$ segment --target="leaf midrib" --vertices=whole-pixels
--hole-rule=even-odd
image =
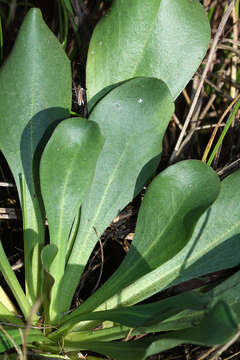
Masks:
[[[75,242],[74,247],[71,254],[69,259],[68,264],[72,264],[76,262],[78,262],[79,257],[83,255],[79,249],[81,248],[85,248],[91,235],[94,224],[96,224],[98,218],[105,201],[106,195],[107,197],[108,190],[113,182],[116,176],[116,174],[123,160],[127,150],[131,142],[129,138],[129,140],[126,144],[122,153],[111,175],[103,193],[103,195],[98,207],[96,210],[95,215],[88,227],[89,229],[85,237],[82,241],[79,247],[79,241]],[[76,247],[79,255],[80,256],[75,256],[75,251]],[[71,258],[73,258],[74,262],[71,262]]]

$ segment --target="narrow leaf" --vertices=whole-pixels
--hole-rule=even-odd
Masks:
[[[44,343],[51,343],[49,339],[47,339],[40,330],[36,329],[29,329],[28,333],[27,334],[27,342],[30,343],[34,341],[38,341]],[[4,328],[15,343],[18,345],[22,344],[22,337],[20,332],[18,328],[15,328],[4,326]],[[1,353],[10,349],[13,348],[13,344],[0,329],[0,353]]]
[[[132,359],[137,360],[144,360],[149,356],[160,352],[181,344],[186,343],[205,345],[211,346],[223,344],[232,338],[235,334],[237,332],[238,326],[235,316],[227,305],[221,302],[212,309],[199,325],[190,329],[167,333],[157,337],[151,337],[144,340],[140,340],[132,342],[96,342],[92,341],[81,342],[81,333],[79,333],[79,341],[76,340],[76,335],[74,341],[69,340],[65,340],[64,344],[66,351],[73,351],[79,349],[84,349],[93,351],[110,356],[118,360]]]
[[[67,321],[66,326],[63,326],[52,334],[51,334],[50,338],[56,340],[61,336],[67,334],[71,328],[77,323],[88,320],[99,320],[101,323],[107,320],[133,328],[152,325],[158,323],[159,323],[177,313],[187,309],[201,310],[206,308],[210,303],[211,298],[203,295],[200,298],[198,293],[190,292],[182,294],[156,302],[149,304],[123,308],[112,310],[100,311],[92,312],[74,317],[71,321]]]
[[[231,339],[236,333],[238,329],[238,325],[237,320],[235,315],[229,307],[223,302],[218,302],[215,306],[197,326],[188,329],[177,331],[167,333],[160,336],[158,340],[153,342],[151,346],[148,348],[147,355],[148,356],[155,354],[168,348],[168,347],[163,348],[165,340],[179,340],[179,344],[188,343],[206,346],[212,346],[219,345],[223,344]]]
[[[18,281],[14,272],[11,267],[9,263],[6,255],[2,246],[1,241],[0,242],[0,270],[4,278],[11,290],[20,308],[24,315],[25,319],[27,319],[29,315],[31,306],[23,291],[23,290]]]
[[[9,297],[1,286],[0,287],[0,300],[1,298],[0,302],[11,312],[12,312],[16,314],[17,312],[16,308],[13,303],[10,299]]]

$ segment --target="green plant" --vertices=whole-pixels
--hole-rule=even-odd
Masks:
[[[0,353],[15,347],[19,357],[26,358],[26,347],[45,356],[68,357],[75,358],[80,350],[90,350],[119,359],[144,359],[150,355],[185,342],[209,345],[222,344],[237,332],[237,319],[229,304],[238,313],[229,292],[236,280],[204,292],[188,292],[152,304],[132,306],[166,287],[206,273],[238,264],[237,252],[239,237],[239,195],[237,191],[240,173],[236,172],[221,184],[215,172],[205,164],[196,160],[183,161],[170,167],[154,178],[145,195],[139,213],[134,240],[129,252],[119,268],[108,281],[77,309],[67,314],[73,296],[87,261],[99,237],[114,218],[142,189],[144,185],[154,175],[160,159],[162,139],[174,109],[173,100],[184,87],[204,55],[209,41],[209,25],[198,2],[188,0],[154,1],[150,8],[149,1],[131,2],[116,0],[110,14],[97,26],[90,46],[87,70],[90,118],[70,117],[71,103],[71,83],[70,64],[60,44],[43,22],[39,9],[30,10],[23,24],[14,48],[0,72],[0,145],[14,176],[22,208],[24,236],[25,293],[22,289],[7,259],[2,244],[0,248],[0,269],[17,302],[19,310],[15,310],[3,288],[0,303]],[[111,342],[128,336],[168,330],[176,330],[133,342]],[[133,28],[131,14],[136,14],[136,22],[142,27],[140,41]],[[112,24],[118,15],[122,20],[120,32],[114,32]],[[48,220],[50,243],[45,245],[45,214]],[[104,60],[112,46],[114,55],[106,66]],[[103,329],[92,331],[98,323],[103,323]],[[122,41],[128,35],[132,39],[130,47],[128,41]],[[192,56],[186,59],[185,53],[190,49]],[[185,316],[191,310],[192,322]],[[145,24],[140,20],[143,13],[145,18]]]

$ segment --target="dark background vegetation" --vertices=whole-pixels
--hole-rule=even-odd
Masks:
[[[184,145],[175,161],[192,158],[201,159],[214,128],[222,114],[239,92],[240,85],[239,80],[240,76],[239,63],[240,48],[238,11],[234,11],[229,18],[222,34],[196,108],[184,139]],[[138,208],[144,193],[142,193],[129,205],[111,225],[102,237],[103,255],[99,246],[94,250],[75,296],[72,306],[77,306],[83,301],[114,272],[128,250],[133,236]],[[65,49],[72,62],[73,83],[85,88],[85,74],[87,53],[90,39],[95,25],[111,6],[113,0],[71,0],[74,13],[74,17],[68,17],[67,28],[68,34]],[[20,208],[12,176],[4,158],[0,152],[0,235],[4,242],[9,259],[20,280],[23,272],[23,250],[21,217]],[[61,42],[65,41],[64,14],[61,1],[53,0],[33,0],[29,1],[7,0],[0,0],[0,15],[2,19],[3,31],[3,50],[1,56],[2,64],[11,50],[24,17],[30,7],[40,7],[45,21]],[[206,60],[205,58],[197,72],[176,101],[176,111],[169,125],[163,144],[163,153],[158,172],[167,167],[171,162],[171,156],[199,84]],[[240,136],[239,115],[238,113],[212,165],[222,178],[228,175],[240,167]],[[207,350],[199,347],[189,345],[176,348],[160,355],[152,356],[150,360],[165,359],[181,359],[192,360],[208,359]],[[213,40],[229,0],[201,0],[210,20]],[[202,286],[201,279],[195,279],[190,282],[158,294],[153,298],[157,299],[171,295],[190,288]],[[221,355],[223,359],[240,359],[240,347],[237,342],[226,352]],[[203,283],[224,277],[235,269],[231,269],[207,276]],[[82,114],[86,113],[86,109],[78,107],[73,86],[73,110]],[[215,142],[220,137],[224,124],[218,130]],[[0,275],[0,281],[3,285],[3,280]],[[240,0],[235,0],[238,5]]]

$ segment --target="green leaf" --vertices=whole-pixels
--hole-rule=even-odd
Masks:
[[[218,302],[215,306],[198,325],[189,329],[171,332],[161,335],[158,340],[153,342],[149,347],[146,355],[149,356],[157,353],[164,350],[169,349],[169,340],[175,341],[179,340],[179,343],[174,346],[179,345],[185,343],[189,343],[198,345],[209,346],[221,345],[225,343],[231,339],[236,333],[238,329],[238,325],[237,320],[235,315],[229,307],[223,302]]]
[[[73,351],[79,349],[84,349],[93,351],[110,356],[118,360],[132,359],[137,360],[143,360],[149,356],[178,345],[185,343],[213,346],[223,344],[232,338],[235,334],[237,332],[238,326],[235,316],[227,305],[220,301],[207,315],[201,322],[199,325],[190,329],[166,333],[157,337],[151,337],[144,340],[140,340],[132,342],[96,342],[92,341],[81,342],[81,333],[79,333],[79,342],[74,335],[74,341],[68,340],[64,340],[65,351]],[[69,340],[70,335],[68,337]]]
[[[62,311],[67,311],[83,270],[94,247],[98,240],[97,234],[100,236],[118,213],[136,196],[146,182],[152,175],[157,167],[162,149],[162,139],[173,111],[173,104],[171,96],[165,84],[160,80],[149,78],[139,78],[128,81],[111,91],[96,105],[91,113],[90,118],[98,123],[105,140],[104,146],[98,160],[94,179],[89,192],[81,207],[81,225],[70,256],[64,278],[61,292],[66,298],[61,295]]]
[[[183,250],[176,256],[165,264],[157,268],[150,273],[144,276],[120,292],[110,299],[99,309],[110,309],[120,305],[123,306],[130,306],[147,298],[159,291],[188,280],[213,272],[239,265],[239,258],[235,255],[239,253],[240,225],[240,194],[239,189],[240,175],[240,171],[237,171],[222,181],[220,195],[213,205],[202,216],[198,222],[193,234],[191,240]]]
[[[17,302],[20,308],[24,315],[25,319],[27,319],[29,315],[31,306],[19,283],[17,278],[8,261],[7,257],[2,246],[1,241],[0,242],[0,271],[8,285],[14,295]]]
[[[156,332],[174,330],[180,330],[186,328],[190,328],[199,324],[204,317],[205,312],[204,308],[199,310],[186,310],[173,316],[171,316],[167,319],[151,325],[139,327],[130,332],[132,336],[136,335],[140,335],[144,333]],[[237,316],[239,323],[240,319],[240,271],[239,271],[224,281],[214,287],[206,293],[203,294],[199,291],[196,296],[202,301],[202,295],[203,297],[203,301],[206,295],[213,305],[221,300],[228,304]],[[130,329],[124,326],[115,326],[111,328],[97,331],[99,332],[85,331],[81,331],[81,338],[84,340],[88,340],[91,335],[91,340],[109,341],[126,337]],[[174,299],[178,299],[178,296],[183,296],[187,293],[173,297],[171,297],[161,301],[162,306],[164,302],[171,304]],[[66,340],[70,335],[70,338],[78,337],[77,329],[75,326],[74,332],[66,336]],[[57,330],[53,335],[57,333]]]
[[[187,308],[198,310],[206,307],[210,301],[210,297],[199,297],[199,295],[192,292],[188,292],[183,294],[160,301],[149,304],[143,305],[139,305],[132,307],[120,308],[118,309],[94,312],[88,314],[80,315],[79,321],[90,320],[101,320],[101,322],[107,320],[124,325],[129,327],[134,328],[141,326],[145,326],[160,322],[173,315]]]
[[[44,214],[35,194],[39,195],[38,177],[40,153],[56,123],[69,116],[72,92],[71,87],[71,73],[70,64],[60,44],[44,22],[39,9],[31,9],[28,13],[21,28],[13,50],[0,71],[0,86],[1,90],[0,105],[0,147],[9,164],[15,180],[18,190],[23,212],[26,284],[26,290],[30,300],[34,302],[41,292],[41,270],[40,253],[44,238]]]
[[[6,306],[1,302],[0,303],[0,322],[2,323],[23,325],[24,327],[24,322],[14,313],[13,312],[8,310]]]
[[[2,62],[3,56],[3,37],[2,24],[2,20],[0,15],[0,63]]]
[[[143,201],[139,212],[135,235],[133,242],[127,255],[118,269],[106,283],[82,305],[68,316],[68,319],[78,314],[91,311],[120,290],[129,285],[145,274],[147,274],[172,258],[185,246],[190,239],[197,221],[202,214],[216,199],[220,190],[220,181],[216,173],[205,164],[197,160],[185,160],[169,167],[154,179],[147,191]],[[121,295],[119,296],[117,306],[121,305]],[[147,287],[149,284],[144,283],[141,288]]]
[[[237,272],[219,284],[216,285],[206,293],[212,298],[214,303],[221,300],[228,304],[234,311],[238,318],[239,321],[240,319],[240,271],[237,271]]]
[[[175,314],[180,312],[188,308],[197,310],[204,309],[209,305],[211,298],[203,294],[200,298],[198,293],[190,292],[182,294],[156,302],[149,304],[132,307],[120,308],[113,310],[91,312],[74,317],[71,321],[67,321],[66,326],[63,326],[52,334],[51,334],[50,338],[56,340],[61,336],[67,334],[72,327],[77,323],[88,320],[99,320],[101,323],[107,320],[133,328],[152,325],[158,323],[159,323]]]
[[[207,50],[210,38],[210,29],[208,20],[201,5],[196,0],[152,0],[150,5],[148,0],[135,1],[121,0],[115,0],[111,9],[97,25],[92,36],[88,53],[87,68],[87,86],[89,99],[104,88],[108,86],[130,78],[140,76],[155,77],[163,80],[168,86],[174,98],[176,98],[189,81],[199,66]]]
[[[42,265],[43,265],[45,271],[50,273],[51,266],[55,257],[56,257],[58,250],[57,246],[54,244],[48,244],[42,249],[41,256]]]
[[[81,331],[81,341],[88,341],[91,337],[91,341],[111,341],[119,339],[126,337],[131,329],[131,328],[124,326],[121,325],[115,326],[108,328],[98,329],[97,331],[89,330],[85,331]],[[79,341],[80,337],[80,333],[76,331],[67,334],[64,338],[64,339],[72,341]],[[51,334],[49,337],[51,340],[56,338]]]
[[[89,114],[90,114],[96,104],[105,96],[112,90],[117,87],[123,84],[125,82],[130,80],[125,80],[127,81],[118,82],[120,83],[110,85],[106,87],[100,91],[89,100],[88,104],[88,108]]]
[[[0,301],[9,311],[14,313],[17,314],[17,311],[15,306],[12,301],[11,301],[9,297],[1,286],[0,287],[0,299],[1,299]]]
[[[58,287],[64,274],[68,244],[69,235],[75,217],[91,184],[95,171],[97,159],[102,148],[103,140],[98,125],[91,121],[81,118],[70,118],[62,122],[57,126],[43,152],[40,165],[40,174],[41,190],[48,220],[50,236],[50,243],[56,245],[58,251],[51,265],[50,274],[55,280],[52,291],[52,309],[50,309],[50,316],[52,322],[60,313],[58,307],[59,299],[61,303],[61,296],[58,292]]]
[[[212,304],[214,304],[221,300],[229,305],[236,315],[239,322],[240,318],[240,273],[239,271],[228,278],[224,281],[217,285],[213,285],[213,288],[206,293],[204,288],[204,296],[206,295],[212,299]],[[204,311],[202,310],[194,311],[190,310],[186,310],[179,314],[175,315],[160,323],[147,328],[152,332],[163,331],[182,329],[190,327],[194,324],[196,324],[200,322],[204,315]],[[145,327],[140,327],[133,333],[137,335],[147,332]],[[203,294],[199,291],[199,295],[200,299]]]
[[[54,279],[51,275],[51,266],[55,257],[56,257],[58,250],[57,246],[54,244],[48,244],[42,249],[41,256],[42,265],[44,269],[44,278],[43,283],[44,291],[42,295],[43,306],[44,310],[44,320],[46,324],[50,324],[50,316],[49,311],[51,299],[51,294],[53,285],[55,280]]]
[[[40,330],[31,328],[27,333],[27,343],[30,343],[34,341],[38,341],[44,343],[51,343],[49,339],[43,335],[43,334]],[[22,337],[20,332],[21,330],[23,334],[24,332],[24,328],[19,328],[21,329],[5,326],[4,325],[4,329],[15,343],[15,344],[19,345],[22,344]],[[1,353],[12,348],[13,348],[13,344],[7,336],[0,330],[0,353]]]

